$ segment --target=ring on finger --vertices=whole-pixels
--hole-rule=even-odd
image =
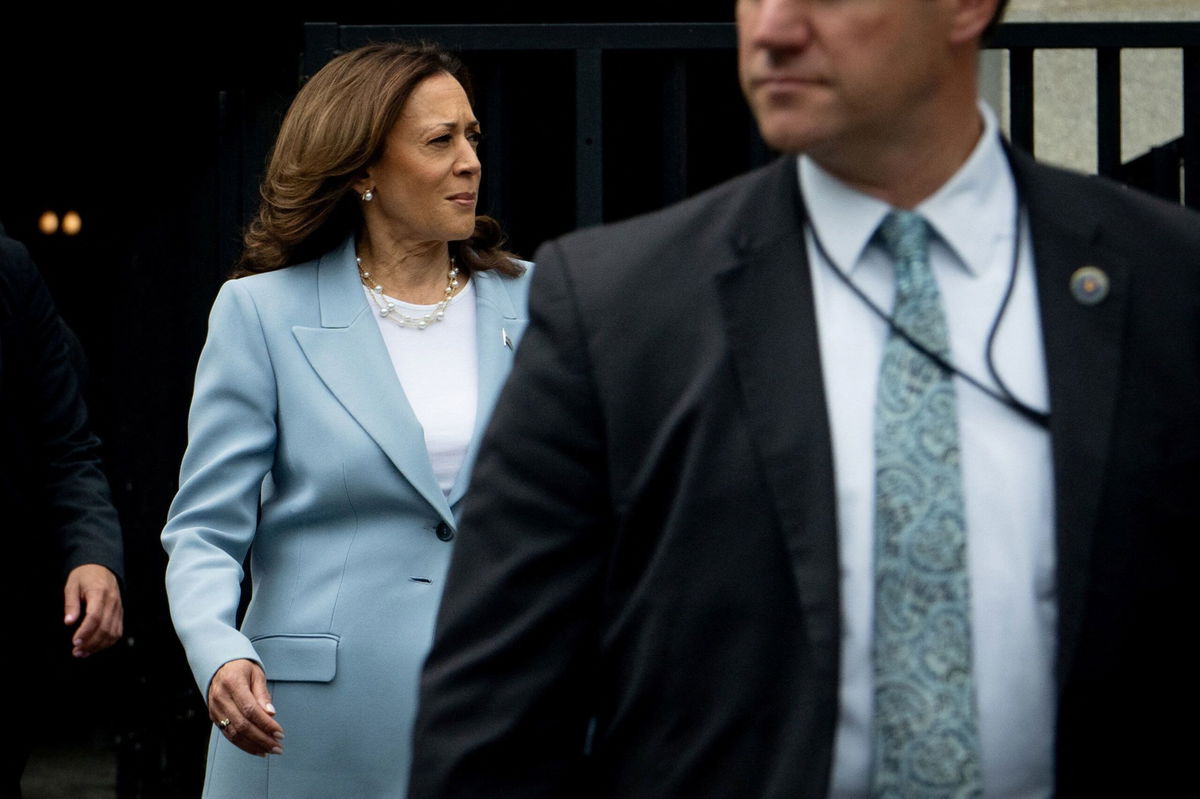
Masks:
[[[227,730],[231,724],[230,718],[224,718],[217,722],[218,727],[223,731],[227,731]]]

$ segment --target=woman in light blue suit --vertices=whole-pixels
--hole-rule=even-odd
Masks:
[[[170,557],[166,577],[172,617],[215,726],[209,748],[206,797],[403,797],[407,784],[418,675],[427,648],[475,448],[526,322],[527,265],[502,252],[499,226],[474,212],[481,168],[475,152],[479,136],[461,63],[436,48],[378,44],[339,56],[313,77],[299,93],[281,128],[264,180],[261,210],[249,230],[237,278],[223,285],[212,310],[208,339],[199,362],[180,486],[162,537]],[[235,623],[243,561],[250,554],[254,592],[241,629]]]

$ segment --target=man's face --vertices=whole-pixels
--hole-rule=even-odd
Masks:
[[[740,75],[742,87],[768,145],[786,152],[809,152],[814,156],[869,152],[873,144],[885,145],[903,129],[920,123],[947,76],[952,5],[946,0],[737,0]]]

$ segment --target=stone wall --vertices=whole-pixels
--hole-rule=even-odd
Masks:
[[[1083,50],[1040,51],[1035,57],[1035,151],[1039,158],[1086,172],[1096,172],[1095,93],[1095,51]],[[1130,50],[1122,52],[1122,161],[1128,161],[1182,134],[1182,53],[1177,50]],[[1200,0],[1011,0],[1006,22],[1068,21],[1200,21]],[[983,57],[980,93],[999,109],[1007,129],[1008,109],[1007,56],[999,52],[986,52]]]

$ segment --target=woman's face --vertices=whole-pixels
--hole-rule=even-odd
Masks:
[[[477,195],[480,179],[480,164],[476,152],[480,136],[479,126],[462,86],[450,74],[443,73],[427,78],[416,87],[387,137],[382,157],[367,169],[367,177],[354,185],[359,193],[372,188],[374,199],[361,205],[371,235],[385,235],[395,240],[416,242],[455,241],[469,238],[474,228]]]

